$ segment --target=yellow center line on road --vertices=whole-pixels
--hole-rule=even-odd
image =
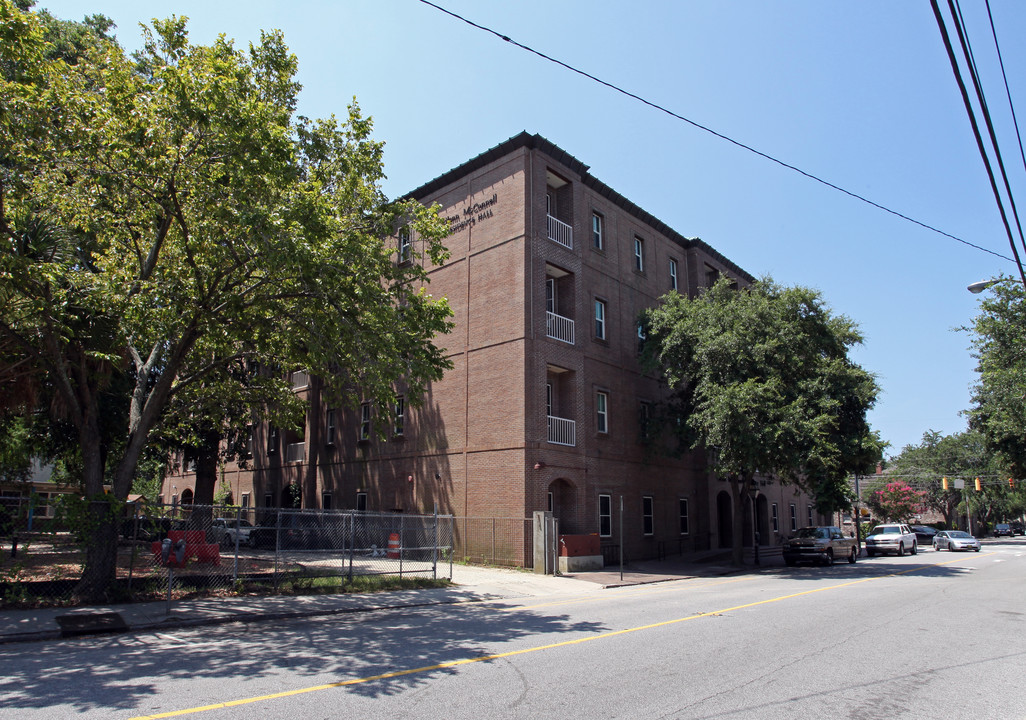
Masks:
[[[883,575],[870,577],[711,611],[693,614],[688,616],[529,648],[445,662],[437,664],[302,688],[270,694],[155,714],[134,717],[129,720],[154,720],[177,717],[274,700],[332,689],[384,680],[506,658],[547,650],[575,645],[668,626],[706,617],[720,615],[730,612],[769,604],[882,579],[904,575],[934,567],[960,562],[963,558],[956,558],[951,560]],[[977,558],[986,557],[995,553],[979,554]]]

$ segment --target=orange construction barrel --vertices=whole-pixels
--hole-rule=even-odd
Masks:
[[[400,556],[400,538],[398,533],[391,533],[389,537],[387,557],[393,559],[398,559]]]

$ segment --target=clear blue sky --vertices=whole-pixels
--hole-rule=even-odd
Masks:
[[[686,236],[698,236],[754,275],[819,288],[834,311],[855,319],[867,339],[854,358],[877,377],[883,391],[870,419],[896,453],[931,429],[947,434],[963,430],[975,368],[966,334],[952,330],[972,321],[979,299],[965,291],[970,282],[1016,271],[1013,264],[870,207],[482,32],[416,0],[248,1],[43,0],[37,4],[68,20],[99,11],[116,22],[118,40],[129,50],[139,46],[138,23],[173,14],[189,16],[192,42],[207,43],[221,32],[244,47],[264,29],[281,29],[300,62],[301,112],[311,117],[343,116],[353,96],[375,121],[375,137],[386,142],[387,195],[401,195],[523,130],[541,134],[585,163],[594,175]],[[522,0],[518,2],[439,0],[437,4],[719,132],[906,215],[1004,255],[1011,253],[928,0],[851,2],[735,0],[612,2],[604,0]],[[1024,177],[983,2],[970,0],[963,9],[1007,163],[1021,188]],[[1013,99],[1026,114],[1026,4],[1013,0],[991,0]]]

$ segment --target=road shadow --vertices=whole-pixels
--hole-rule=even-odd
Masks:
[[[311,685],[377,678],[347,686],[344,691],[371,698],[389,696],[432,683],[440,677],[456,673],[459,666],[445,666],[460,660],[494,661],[492,654],[521,647],[533,636],[563,635],[568,639],[609,630],[603,623],[571,621],[566,615],[547,616],[514,611],[500,603],[468,603],[372,612],[271,623],[239,624],[199,630],[168,630],[169,635],[139,633],[56,643],[21,645],[0,651],[5,674],[0,679],[0,705],[5,713],[60,707],[79,713],[101,710],[142,714],[172,710],[159,701],[165,681],[201,681],[218,683],[222,691],[215,697],[196,695],[194,705],[235,700],[269,693],[268,683],[255,683],[288,673],[290,687],[301,687],[305,676]]]

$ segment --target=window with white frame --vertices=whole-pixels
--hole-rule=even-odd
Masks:
[[[689,535],[689,513],[688,500],[685,498],[679,498],[679,519],[680,535]]]
[[[650,496],[643,496],[642,501],[642,516],[643,534],[649,536],[654,534],[654,499]]]
[[[396,401],[395,406],[394,436],[404,436],[405,416],[405,399],[403,396],[399,396]]]
[[[556,278],[548,277],[545,284],[546,296],[546,308],[547,312],[556,313],[557,304],[556,293]]]
[[[674,258],[669,259],[669,264],[670,286],[672,290],[678,290],[678,264]]]
[[[771,503],[771,523],[772,529],[774,533],[779,533],[779,524],[778,507],[777,503]]]
[[[790,524],[792,532],[797,531],[797,511],[796,506],[793,502],[789,505],[790,513]]]
[[[400,263],[404,263],[409,262],[412,258],[412,241],[409,228],[400,228],[398,235],[398,259]]]
[[[268,437],[267,455],[277,454],[279,446],[279,432],[278,428],[272,426],[269,430]]]
[[[366,402],[361,404],[361,419],[359,433],[359,441],[367,441],[370,439],[371,431],[371,404]]]
[[[274,502],[274,494],[269,492],[264,494],[264,506],[269,508],[274,507],[275,503]]]
[[[594,212],[592,216],[592,227],[593,247],[597,250],[604,250],[604,219],[602,215],[596,212]]]
[[[326,415],[325,438],[325,444],[332,447],[335,443],[336,422],[334,409],[328,409]]]
[[[807,508],[807,526],[814,526],[813,511],[813,506],[809,505]]]
[[[612,534],[612,515],[611,496],[607,494],[599,494],[599,533],[600,537],[610,537]]]
[[[595,298],[595,338],[605,340],[607,336],[606,327],[606,301]]]
[[[608,433],[608,393],[603,391],[597,391],[596,396],[596,428],[599,433]]]
[[[635,236],[634,241],[634,254],[635,258],[634,263],[634,267],[637,272],[644,272],[644,242],[641,237]]]

